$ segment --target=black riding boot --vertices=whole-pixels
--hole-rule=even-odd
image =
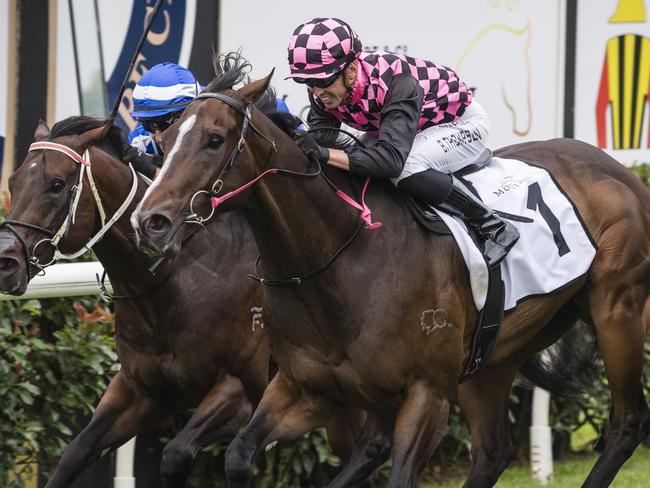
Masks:
[[[504,258],[520,237],[516,228],[510,223],[498,216],[495,211],[484,205],[479,199],[469,192],[463,184],[452,175],[452,184],[451,191],[439,206],[440,208],[460,217],[476,232],[483,245],[483,252],[490,267],[498,265]]]

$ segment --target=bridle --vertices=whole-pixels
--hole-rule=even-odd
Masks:
[[[352,236],[340,247],[320,266],[304,274],[287,279],[271,280],[254,275],[248,275],[263,284],[270,286],[291,286],[300,285],[305,281],[318,275],[327,269],[356,238],[364,227],[370,229],[375,229],[381,226],[381,222],[372,222],[371,212],[365,203],[365,194],[370,178],[366,178],[361,193],[361,203],[357,202],[335,186],[333,182],[324,174],[319,161],[313,161],[317,168],[314,172],[305,173],[279,168],[269,168],[256,177],[238,188],[219,197],[225,176],[234,164],[237,157],[244,149],[246,142],[245,138],[249,127],[258,135],[270,144],[273,151],[277,153],[276,143],[261,132],[252,122],[250,105],[244,107],[236,100],[228,96],[217,93],[201,93],[191,103],[207,99],[216,99],[225,103],[237,111],[243,118],[242,127],[238,141],[220,172],[209,190],[199,190],[190,198],[190,214],[183,222],[202,225],[213,217],[216,207],[250,187],[268,174],[278,174],[283,176],[313,178],[321,175],[329,186],[347,203],[360,211],[362,222],[355,230]],[[200,195],[207,195],[210,199],[212,209],[208,217],[201,217],[193,209],[194,199]]]
[[[217,197],[223,186],[223,180],[234,164],[237,157],[244,150],[246,142],[245,138],[249,127],[258,135],[271,145],[273,152],[277,153],[277,149],[275,141],[269,138],[260,131],[252,122],[250,106],[243,107],[239,102],[228,96],[217,93],[200,93],[191,103],[207,99],[216,99],[225,103],[237,111],[243,117],[243,121],[239,139],[229,156],[226,163],[215,180],[210,190],[200,190],[195,193],[190,200],[190,215],[185,219],[185,223],[197,224],[202,225],[211,218],[214,214],[216,207],[214,204],[210,213],[207,217],[201,217],[194,211],[193,207],[195,198],[200,195],[207,195],[210,199]],[[307,176],[315,176],[319,173],[306,175],[304,175]],[[295,173],[288,170],[283,170],[289,173]]]
[[[129,163],[133,179],[131,190],[124,201],[111,218],[107,221],[103,205],[92,175],[89,149],[85,150],[83,157],[74,150],[62,144],[51,142],[34,142],[29,146],[29,151],[55,151],[63,154],[79,164],[76,179],[76,184],[72,186],[66,206],[68,210],[58,226],[57,230],[14,219],[7,219],[0,223],[0,228],[6,227],[16,238],[21,244],[27,264],[28,281],[32,279],[31,265],[39,269],[39,275],[45,273],[45,268],[51,265],[59,259],[71,260],[80,256],[92,248],[124,213],[134,199],[138,185],[137,173]],[[77,210],[83,188],[84,175],[86,177],[97,207],[102,226],[95,235],[90,238],[88,242],[77,251],[71,254],[63,254],[58,249],[58,245],[61,239],[67,235],[70,229],[75,223]],[[35,244],[30,253],[28,246],[15,227],[24,227],[38,232],[47,236]],[[50,243],[55,251],[51,260],[47,263],[41,263],[35,252],[40,245]]]

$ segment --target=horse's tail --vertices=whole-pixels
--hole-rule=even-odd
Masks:
[[[582,392],[594,385],[595,379],[601,374],[601,369],[594,360],[597,353],[597,344],[593,327],[579,320],[576,324],[555,343],[540,353],[524,362],[519,371],[523,377],[535,385],[544,389],[555,395],[577,397]]]

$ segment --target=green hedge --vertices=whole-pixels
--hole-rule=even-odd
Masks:
[[[111,312],[90,298],[72,302],[69,298],[48,300],[8,301],[0,302],[0,396],[2,403],[0,414],[0,465],[4,467],[0,472],[0,486],[21,486],[20,475],[29,474],[34,462],[46,473],[51,470],[73,435],[69,426],[78,424],[79,417],[91,413],[117,367]]]

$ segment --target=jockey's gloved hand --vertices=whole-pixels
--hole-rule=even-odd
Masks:
[[[327,162],[330,157],[330,153],[328,149],[319,145],[311,134],[304,131],[296,131],[294,140],[299,147],[308,158],[315,160],[322,164]]]
[[[157,155],[153,155],[142,153],[135,146],[130,146],[122,153],[122,161],[127,164],[131,163],[135,170],[151,179],[155,178],[157,169],[159,168],[162,161],[161,157]]]

